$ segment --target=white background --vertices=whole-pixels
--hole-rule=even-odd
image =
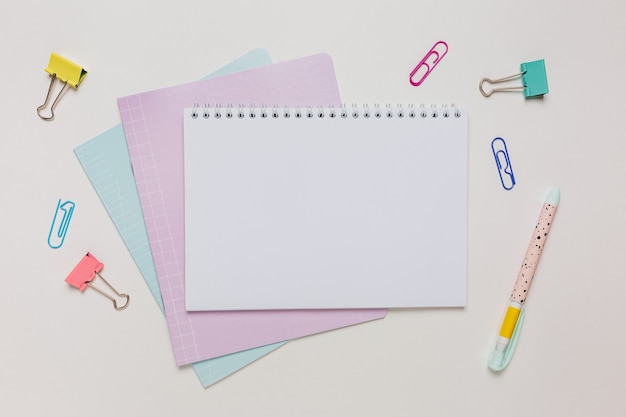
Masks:
[[[534,415],[609,416],[623,414],[626,338],[623,321],[626,190],[626,145],[624,117],[626,108],[626,5],[620,1],[438,1],[193,2],[117,0],[86,2],[56,0],[4,2],[0,6],[0,64],[3,84],[0,101],[0,176],[2,232],[0,243],[0,361],[0,411],[1,415],[132,416],[138,415],[335,416],[437,416]],[[324,51],[332,56],[342,97],[347,103],[460,103],[470,114],[468,307],[461,309],[392,310],[383,320],[294,341],[208,389],[203,389],[192,369],[175,367],[165,320],[71,149],[120,122],[116,97],[195,80],[256,47],[266,48],[276,62]],[[551,186],[561,187],[561,203],[529,297],[526,319],[515,358],[503,373],[495,375],[486,366],[504,308],[545,195]],[[481,97],[477,82],[484,76],[498,77],[517,73],[521,62],[545,58],[550,92],[543,100],[525,100],[520,92]],[[133,298],[126,311],[115,312],[108,301],[93,291],[79,292],[62,281],[88,249],[105,263],[105,277]],[[53,123],[40,120],[34,109],[44,101],[50,78],[44,71],[53,50],[90,71],[83,83],[60,100]],[[76,201],[76,209],[64,246],[54,251],[45,243],[58,198]],[[451,49],[421,87],[411,87],[407,75],[437,40],[446,40]],[[501,187],[489,143],[496,135],[506,139],[518,184],[509,192]]]

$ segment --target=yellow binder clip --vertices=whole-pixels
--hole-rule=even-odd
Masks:
[[[51,55],[48,67],[44,70],[51,75],[51,81],[45,101],[41,106],[37,107],[37,112],[40,118],[44,120],[54,120],[54,110],[59,100],[66,90],[69,85],[76,89],[85,77],[88,72],[78,65],[53,52]],[[57,79],[64,84],[61,90],[53,102],[50,108],[50,116],[42,116],[41,111],[48,105],[55,82]]]

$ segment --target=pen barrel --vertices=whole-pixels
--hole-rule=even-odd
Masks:
[[[517,278],[511,296],[511,300],[520,304],[524,303],[529,291],[539,259],[545,245],[550,228],[557,208],[556,204],[546,202],[542,208],[540,215]]]

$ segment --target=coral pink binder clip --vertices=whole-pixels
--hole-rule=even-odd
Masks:
[[[120,293],[111,286],[105,278],[100,275],[100,271],[103,269],[104,265],[88,252],[71,272],[65,280],[69,284],[83,291],[89,286],[112,301],[115,309],[118,310],[124,310],[128,305],[130,296],[124,293]],[[96,275],[101,278],[108,287],[119,297],[125,299],[124,305],[118,306],[116,299],[93,285],[92,282],[95,279]]]
[[[411,71],[409,78],[411,85],[415,86],[419,86],[427,77],[441,60],[448,52],[448,46],[446,42],[442,41],[437,41],[434,45],[415,68]]]

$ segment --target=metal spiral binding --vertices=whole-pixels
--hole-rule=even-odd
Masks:
[[[427,106],[421,103],[418,108],[413,104],[404,105],[400,104],[394,105],[387,103],[383,107],[376,102],[371,108],[369,104],[353,104],[349,107],[344,104],[340,107],[330,106],[326,107],[321,105],[317,107],[308,106],[305,108],[285,106],[281,107],[275,105],[269,108],[265,104],[258,108],[253,105],[247,107],[240,104],[236,108],[231,104],[227,104],[225,108],[219,103],[214,105],[204,104],[202,114],[205,119],[212,117],[218,119],[222,117],[229,119],[235,118],[242,119],[246,117],[251,118],[274,119],[283,118],[288,119],[293,117],[297,119],[304,118],[310,119],[315,118],[357,118],[362,117],[366,119],[372,118],[376,119],[385,118],[436,118],[440,117],[447,118],[458,118],[462,115],[460,109],[454,104],[433,105]],[[199,104],[195,102],[191,114],[192,118],[196,118],[200,115]]]

